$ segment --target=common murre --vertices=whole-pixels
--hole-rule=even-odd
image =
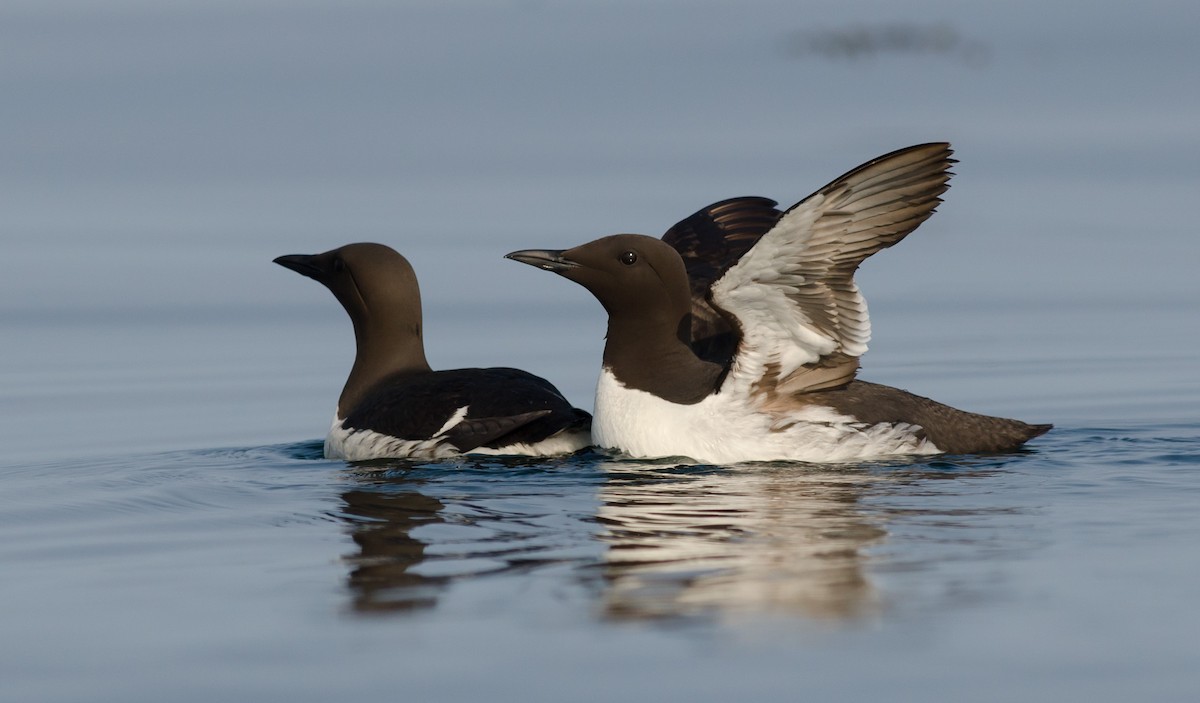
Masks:
[[[509,368],[475,368],[433,371],[427,363],[423,346],[421,301],[416,276],[409,262],[395,250],[380,244],[354,243],[316,255],[279,256],[273,262],[320,282],[333,292],[353,321],[357,349],[354,364],[338,401],[333,423],[324,445],[325,458],[355,461],[380,458],[440,458],[464,454],[554,455],[576,451],[590,445],[590,414],[573,407],[550,382],[521,370]]]
[[[672,227],[663,240],[632,234],[613,235],[567,250],[522,250],[506,257],[557,273],[592,291],[610,315],[594,413],[593,444],[639,458],[680,456],[711,463],[778,460],[821,462],[848,461],[907,454],[974,453],[1010,450],[1052,428],[961,411],[906,391],[854,379],[871,332],[866,303],[852,277],[864,258],[901,240],[933,213],[950,180],[951,148],[935,142],[899,150],[858,166],[782,213],[766,198],[737,198],[710,205]]]

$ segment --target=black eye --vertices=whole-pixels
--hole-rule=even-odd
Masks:
[[[633,251],[623,251],[618,258],[622,263],[628,266],[635,264],[638,259],[637,253]]]
[[[344,260],[339,257],[334,259],[333,264],[333,268],[335,272],[340,272],[344,270],[345,266]]]

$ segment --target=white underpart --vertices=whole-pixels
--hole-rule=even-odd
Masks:
[[[343,427],[345,419],[335,416],[324,446],[325,458],[335,460],[358,461],[387,458],[441,459],[463,455],[460,451],[447,441],[446,434],[466,418],[469,405],[457,409],[436,433],[427,439],[405,440],[369,430],[351,430]],[[518,443],[499,448],[477,447],[466,454],[547,456],[574,452],[591,445],[588,431],[569,431],[563,430],[537,443]]]
[[[574,453],[591,445],[591,436],[590,431],[586,430],[563,430],[537,443],[516,443],[493,449],[488,447],[478,447],[467,453],[474,455],[501,455],[550,456]]]
[[[369,430],[351,430],[343,427],[345,419],[335,416],[324,446],[324,454],[327,459],[357,461],[384,458],[444,458],[456,456],[461,453],[446,441],[445,433],[465,418],[469,405],[457,409],[437,432],[427,439],[405,440]]]
[[[842,462],[909,454],[935,454],[941,451],[927,440],[918,436],[920,427],[904,423],[868,425],[824,407],[804,405],[785,415],[762,411],[753,397],[730,386],[728,379],[721,391],[691,405],[672,403],[650,393],[625,387],[604,367],[598,383],[593,429],[593,442],[600,447],[616,449],[634,458],[685,457],[704,463],[725,464],[749,461],[787,460],[813,462]]]

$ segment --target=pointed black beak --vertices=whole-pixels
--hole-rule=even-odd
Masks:
[[[286,255],[275,258],[273,262],[308,277],[319,280],[323,273],[322,269],[314,263],[315,256],[311,255],[296,255]]]
[[[578,263],[564,257],[564,250],[537,250],[532,249],[516,251],[506,254],[505,258],[520,262],[546,270],[561,274],[571,269],[579,267]]]

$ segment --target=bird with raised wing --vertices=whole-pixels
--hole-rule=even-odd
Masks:
[[[838,462],[911,454],[998,452],[1013,449],[1052,427],[965,412],[902,390],[856,379],[860,357],[866,350],[871,331],[866,302],[852,276],[866,257],[903,239],[932,214],[948,186],[952,152],[948,144],[934,142],[899,150],[860,165],[781,213],[767,198],[737,198],[716,203],[679,222],[661,239],[635,234],[614,234],[568,250],[522,250],[506,257],[559,274],[586,287],[606,309],[609,320],[593,420],[593,443],[639,458],[678,456],[709,463],[778,460]]]

